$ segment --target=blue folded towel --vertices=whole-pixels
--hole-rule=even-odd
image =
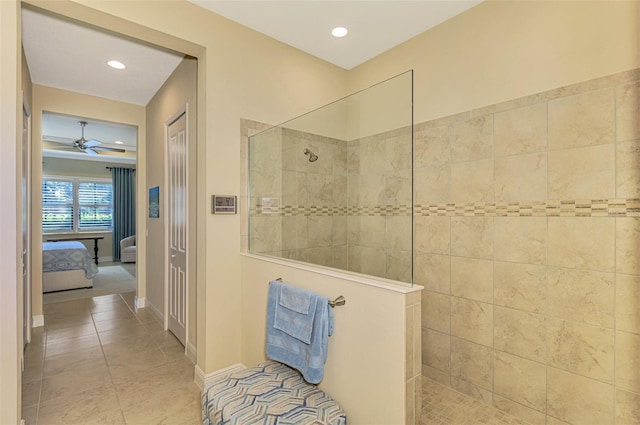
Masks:
[[[308,291],[289,285],[279,285],[280,288],[279,299],[275,309],[274,327],[299,340],[307,344],[311,344],[311,337],[314,321],[318,296]]]
[[[268,301],[266,353],[270,359],[283,363],[300,371],[304,379],[309,383],[316,384],[322,380],[324,375],[324,365],[326,361],[328,352],[328,337],[333,333],[333,318],[331,309],[328,303],[328,298],[306,291],[311,295],[309,299],[309,313],[314,310],[309,344],[274,326],[276,319],[276,312],[279,308],[284,311],[288,308],[280,304],[282,302],[286,305],[300,295],[300,292],[285,290],[285,299],[281,298],[282,293],[281,289],[287,285],[278,281],[270,282]],[[291,326],[289,322],[285,321],[283,327]],[[305,307],[294,307],[303,311]],[[302,314],[292,310],[288,310],[293,313]],[[306,298],[302,298],[304,304]]]

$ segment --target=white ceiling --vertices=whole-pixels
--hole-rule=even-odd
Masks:
[[[332,0],[288,0],[280,1],[258,0],[188,0],[203,7],[278,40],[346,69],[350,69],[384,52],[482,2],[483,0],[380,0],[375,1],[359,0],[344,1]],[[330,35],[330,30],[336,26],[343,26],[349,28],[349,33],[346,37],[338,39]]]
[[[300,0],[271,1],[267,0],[190,0],[191,2],[343,68],[350,69],[474,6],[484,0],[380,0],[376,1]],[[25,53],[33,83],[61,89],[139,105],[146,105],[185,56],[149,46],[30,9],[22,8],[22,36]],[[78,121],[85,117],[53,117],[49,120],[57,122],[43,129],[46,136],[78,138],[79,130]],[[106,142],[114,137],[109,133],[119,129],[109,129],[109,123],[97,121],[87,127],[85,136]],[[330,35],[330,29],[337,25],[347,26],[351,33],[339,40]],[[110,59],[116,59],[126,64],[128,69],[120,71],[108,67],[105,62]],[[124,142],[126,136],[119,136]]]

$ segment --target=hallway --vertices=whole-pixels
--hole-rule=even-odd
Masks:
[[[31,343],[26,347],[22,394],[23,415],[28,425],[83,424],[200,424],[200,391],[193,382],[194,366],[184,354],[184,348],[173,335],[165,331],[153,313],[144,309],[134,312],[133,303],[134,293],[124,293],[44,305],[46,326],[34,329]]]

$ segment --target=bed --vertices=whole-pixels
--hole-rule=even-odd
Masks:
[[[93,287],[93,279],[98,272],[98,269],[85,246],[81,242],[73,241],[65,241],[63,242],[43,242],[43,293],[73,289]]]

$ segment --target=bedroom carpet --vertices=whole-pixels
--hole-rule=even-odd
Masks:
[[[61,302],[65,301],[89,298],[106,295],[128,292],[136,290],[135,264],[127,264],[123,265],[99,266],[99,272],[93,280],[93,288],[77,289],[44,294],[43,299],[44,304]]]

